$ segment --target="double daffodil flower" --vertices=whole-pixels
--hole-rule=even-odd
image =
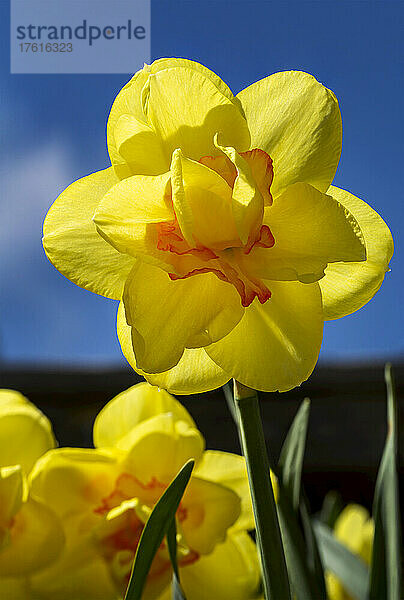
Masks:
[[[12,390],[0,390],[0,597],[9,600],[27,600],[31,598],[29,579],[32,575],[46,568],[57,559],[63,547],[64,539],[62,526],[54,512],[31,493],[27,479],[37,459],[56,445],[49,420],[20,393]]]
[[[260,578],[256,548],[246,531],[254,526],[244,459],[236,455],[215,451],[204,451],[204,440],[186,409],[166,392],[144,383],[129,389],[110,401],[99,414],[94,425],[94,449],[58,449],[50,451],[38,461],[31,477],[33,494],[53,509],[64,524],[66,543],[64,552],[56,564],[32,579],[32,590],[40,600],[116,600],[122,597],[128,582],[133,559],[144,525],[153,507],[167,486],[188,459],[195,458],[196,466],[177,513],[178,561],[182,586],[191,600],[218,598],[222,600],[246,600],[255,596]],[[169,600],[172,571],[167,546],[162,543],[152,565],[144,594],[145,600]]]
[[[340,318],[361,308],[381,286],[393,249],[391,234],[382,219],[361,199],[331,185],[340,157],[342,141],[341,117],[336,96],[308,74],[296,71],[277,73],[255,83],[235,96],[226,84],[215,74],[198,63],[182,59],[161,59],[137,72],[117,96],[110,113],[107,126],[108,148],[112,166],[79,180],[64,191],[51,207],[44,224],[44,247],[49,258],[61,272],[82,287],[122,302],[118,312],[118,334],[124,355],[132,366],[152,383],[179,394],[205,391],[222,385],[232,377],[252,388],[268,391],[291,389],[309,377],[319,355],[324,320]]]

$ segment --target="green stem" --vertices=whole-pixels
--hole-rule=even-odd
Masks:
[[[290,588],[276,506],[270,475],[270,471],[263,430],[257,393],[234,380],[234,401],[241,446],[246,460],[248,475],[256,525],[257,543],[260,552],[265,596],[266,600],[290,600]]]

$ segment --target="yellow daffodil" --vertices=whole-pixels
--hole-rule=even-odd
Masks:
[[[296,71],[277,73],[255,83],[235,96],[216,74],[197,63],[182,59],[161,59],[137,72],[117,96],[108,118],[107,135],[111,167],[83,178],[67,188],[52,205],[44,224],[44,248],[49,258],[61,272],[82,287],[122,302],[118,314],[118,334],[124,355],[132,366],[152,383],[178,393],[200,392],[218,387],[233,377],[249,387],[267,391],[291,389],[306,379],[314,368],[320,349],[324,320],[342,317],[362,307],[379,289],[393,251],[391,234],[382,219],[362,200],[331,184],[340,158],[342,139],[341,117],[336,96],[309,74]]]
[[[133,387],[113,399],[99,414],[94,425],[94,449],[57,449],[47,453],[37,464],[32,476],[32,488],[36,496],[53,508],[64,523],[66,538],[65,552],[57,563],[32,580],[32,588],[39,598],[57,600],[114,600],[121,598],[129,579],[132,562],[144,525],[154,505],[172,479],[187,460],[194,457],[196,466],[177,513],[178,554],[181,582],[189,600],[204,600],[211,598],[234,600],[252,598],[259,584],[259,568],[255,546],[246,532],[254,526],[244,459],[236,455],[215,451],[204,451],[204,439],[184,407],[166,392],[144,383]],[[146,600],[170,598],[169,587],[172,573],[167,546],[164,542],[158,551],[151,568],[144,596]]]
[[[37,459],[56,444],[49,421],[37,408],[18,392],[11,390],[0,390],[0,597],[9,600],[29,600],[30,595],[28,578],[56,560],[62,548],[64,540],[62,527],[55,513],[30,493],[27,478]]]
[[[353,553],[360,557],[367,565],[370,565],[373,541],[374,529],[374,523],[366,509],[360,505],[350,504],[342,511],[337,520],[334,527],[334,533],[337,539]],[[327,573],[326,576],[327,589],[329,600],[353,600],[339,580],[333,573]]]

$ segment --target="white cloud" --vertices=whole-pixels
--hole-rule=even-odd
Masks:
[[[0,274],[2,278],[6,275],[13,276],[15,268],[24,270],[24,264],[29,265],[33,259],[41,250],[42,225],[45,214],[54,199],[73,179],[74,168],[69,149],[57,142],[51,142],[45,146],[27,151],[24,155],[3,158],[0,162],[0,172],[2,195],[1,199],[0,242]]]
[[[23,155],[0,158],[0,177],[2,193],[0,200],[0,350],[3,358],[10,360],[75,362],[80,361],[95,363],[120,361],[121,357],[116,339],[114,303],[76,287],[60,276],[45,257],[42,246],[42,224],[47,211],[54,200],[71,182],[83,175],[82,169],[73,156],[73,152],[69,147],[55,141],[34,149],[27,149]]]

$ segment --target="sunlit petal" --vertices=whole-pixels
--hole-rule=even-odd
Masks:
[[[305,284],[321,279],[328,264],[340,261],[362,261],[366,259],[366,250],[364,238],[357,221],[347,209],[330,195],[323,194],[308,184],[299,183],[291,186],[279,197],[275,201],[271,207],[266,208],[264,222],[269,226],[275,241],[273,249],[253,248],[248,256],[241,256],[243,263],[253,274],[264,279],[299,280]]]
[[[192,600],[209,600],[216,598],[222,600],[246,600],[255,596],[258,590],[260,579],[260,572],[257,553],[254,543],[245,532],[229,536],[225,543],[217,545],[212,553],[202,557],[192,565],[181,568],[180,575],[185,594]]]
[[[315,366],[318,356],[322,339],[323,319],[320,288],[317,283],[307,284],[296,282],[283,282],[267,281],[273,296],[262,306],[256,299],[246,311],[243,318],[230,334],[218,342],[206,348],[207,352],[218,365],[232,374],[235,379],[252,388],[265,391],[286,391],[298,385],[308,378]]]
[[[146,378],[150,384],[160,387],[176,394],[186,394],[203,392],[217,388],[225,384],[232,377],[226,373],[209,357],[203,348],[190,349],[186,348],[180,360],[176,366],[165,372],[154,374],[149,374],[142,371],[137,367],[131,339],[131,329],[126,321],[124,305],[120,303],[117,316],[117,326],[118,336],[122,351],[125,357],[133,369]]]
[[[298,71],[287,71],[273,74],[251,85],[237,95],[241,102],[246,116],[251,135],[251,148],[260,148],[268,153],[274,161],[274,178],[271,190],[273,197],[278,196],[287,186],[299,181],[311,184],[324,193],[332,182],[339,161],[342,144],[342,124],[338,103],[333,93],[322,85],[311,75]]]
[[[323,299],[324,313],[324,319],[335,319],[352,313],[360,308],[370,300],[379,289],[388,270],[388,265],[393,253],[393,240],[389,229],[381,217],[367,204],[347,191],[331,186],[327,192],[350,211],[359,224],[366,244],[366,261],[360,262],[331,264],[326,268],[325,276],[320,282]]]
[[[123,291],[124,283],[134,263],[134,259],[117,251],[98,234],[92,218],[101,199],[108,190],[119,181],[111,167],[80,179],[69,186],[54,202],[45,219],[43,245],[48,258],[60,272],[79,286],[99,294],[116,299],[120,299]]]
[[[87,449],[62,448],[49,452],[37,462],[31,476],[31,488],[34,495],[53,508],[58,515],[63,518],[73,514],[88,510],[89,506],[100,504],[107,490],[112,490],[118,473],[117,456],[111,452]]]
[[[243,313],[238,294],[233,286],[221,281],[213,273],[206,273],[175,281],[171,281],[167,273],[156,267],[138,262],[127,281],[123,298],[125,307],[127,323],[132,327],[132,342],[138,367],[149,373],[157,373],[169,370],[178,363],[186,347],[202,347],[224,336],[237,324]]]
[[[152,386],[147,383],[140,383],[124,391],[108,403],[98,414],[94,424],[94,446],[99,447],[117,447],[124,450],[130,447],[127,435],[131,430],[144,421],[161,414],[169,413],[177,420],[185,421],[192,427],[196,427],[195,423],[185,408],[172,396],[162,389]]]
[[[0,466],[20,465],[27,475],[30,471],[36,460],[48,450],[54,447],[56,443],[50,422],[43,413],[18,392],[11,390],[0,390]]]

